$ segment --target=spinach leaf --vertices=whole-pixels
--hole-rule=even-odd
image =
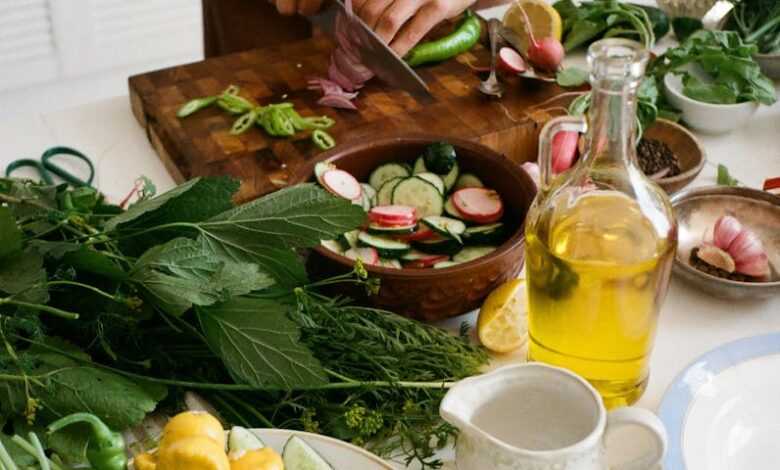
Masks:
[[[195,307],[203,331],[213,352],[221,357],[227,368],[236,381],[259,387],[278,387],[282,389],[299,389],[318,386],[328,382],[321,364],[301,342],[299,326],[288,318],[288,307],[271,300],[242,298],[238,297],[227,302],[209,307]]]
[[[240,295],[271,286],[274,282],[269,276],[259,270],[256,264],[229,261],[214,253],[210,246],[202,241],[185,238],[178,238],[148,250],[136,263],[130,278],[139,285],[148,298],[172,315],[181,315],[194,305],[210,305]]]

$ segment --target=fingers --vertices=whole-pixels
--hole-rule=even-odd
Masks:
[[[387,9],[389,7],[394,3],[394,0],[363,0],[359,7],[356,2],[353,8],[355,13],[365,22],[367,26],[373,30],[375,30],[380,19]]]
[[[312,15],[318,12],[322,6],[323,0],[298,0],[297,11],[298,14],[306,16]]]
[[[374,29],[377,35],[384,41],[389,44],[393,41],[397,34],[406,23],[417,13],[421,6],[426,3],[419,0],[395,0],[384,12],[379,19]]]
[[[275,1],[278,12],[283,15],[287,15],[287,16],[296,14],[298,7],[297,9],[298,0],[277,0]]]
[[[449,11],[445,4],[434,1],[423,6],[410,21],[403,26],[398,33],[394,35],[394,39],[390,42],[390,46],[398,55],[402,57],[428,33],[431,29],[448,16]]]

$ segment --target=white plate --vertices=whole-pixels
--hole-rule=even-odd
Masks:
[[[252,429],[266,444],[281,454],[285,444],[292,435],[296,435],[300,437],[328,461],[335,470],[390,470],[394,469],[389,464],[375,455],[351,444],[332,438],[320,435],[297,431],[274,429]]]
[[[675,380],[666,392],[659,409],[659,415],[669,434],[669,449],[664,467],[671,470],[776,470],[778,466],[778,438],[780,431],[780,332],[740,340],[727,344],[707,353],[686,368]]]

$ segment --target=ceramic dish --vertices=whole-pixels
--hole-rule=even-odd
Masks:
[[[695,361],[679,374],[664,395],[659,410],[659,415],[666,427],[670,440],[664,467],[670,470],[729,470],[733,469],[772,470],[777,468],[777,437],[780,432],[780,408],[777,404],[780,389],[780,332],[738,340],[722,346],[707,353]]]
[[[674,208],[679,227],[678,232],[678,248],[674,263],[674,273],[704,291],[717,297],[730,299],[747,298],[764,298],[780,294],[780,197],[762,191],[740,187],[714,186],[687,190],[672,197],[671,201]],[[727,214],[736,216],[742,224],[755,232],[762,241],[768,255],[771,271],[770,280],[766,282],[741,282],[728,280],[705,273],[691,266],[689,262],[691,250],[700,244],[705,237],[711,238],[713,226],[718,218]]]
[[[670,73],[664,77],[666,95],[672,105],[681,111],[683,120],[691,127],[699,131],[710,134],[723,134],[744,126],[752,117],[758,109],[759,104],[755,102],[748,102],[733,104],[712,104],[692,99],[684,95],[681,76]]]
[[[500,284],[516,276],[522,268],[524,255],[523,221],[536,193],[535,183],[520,167],[505,157],[480,144],[466,140],[427,135],[402,135],[341,145],[310,162],[303,180],[314,180],[313,166],[320,161],[328,161],[353,175],[360,181],[366,181],[371,171],[383,163],[407,161],[410,165],[430,143],[446,140],[455,147],[461,172],[472,172],[500,194],[505,205],[504,221],[510,225],[512,235],[493,252],[469,262],[445,269],[397,269],[366,265],[369,274],[380,279],[380,292],[367,298],[361,288],[345,294],[361,301],[417,319],[435,321],[465,313],[479,307],[487,295]],[[309,259],[308,267],[315,277],[321,277],[344,273],[352,269],[354,261],[319,246]]]

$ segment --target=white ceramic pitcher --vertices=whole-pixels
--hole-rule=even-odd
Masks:
[[[442,402],[440,410],[442,417],[460,430],[456,448],[458,470],[608,470],[604,437],[625,425],[640,426],[652,436],[653,446],[636,459],[612,468],[616,470],[644,470],[653,468],[663,459],[667,442],[665,428],[653,413],[639,408],[622,408],[608,414],[597,391],[584,379],[566,370],[536,363],[507,366],[486,374],[465,379],[450,389]]]

